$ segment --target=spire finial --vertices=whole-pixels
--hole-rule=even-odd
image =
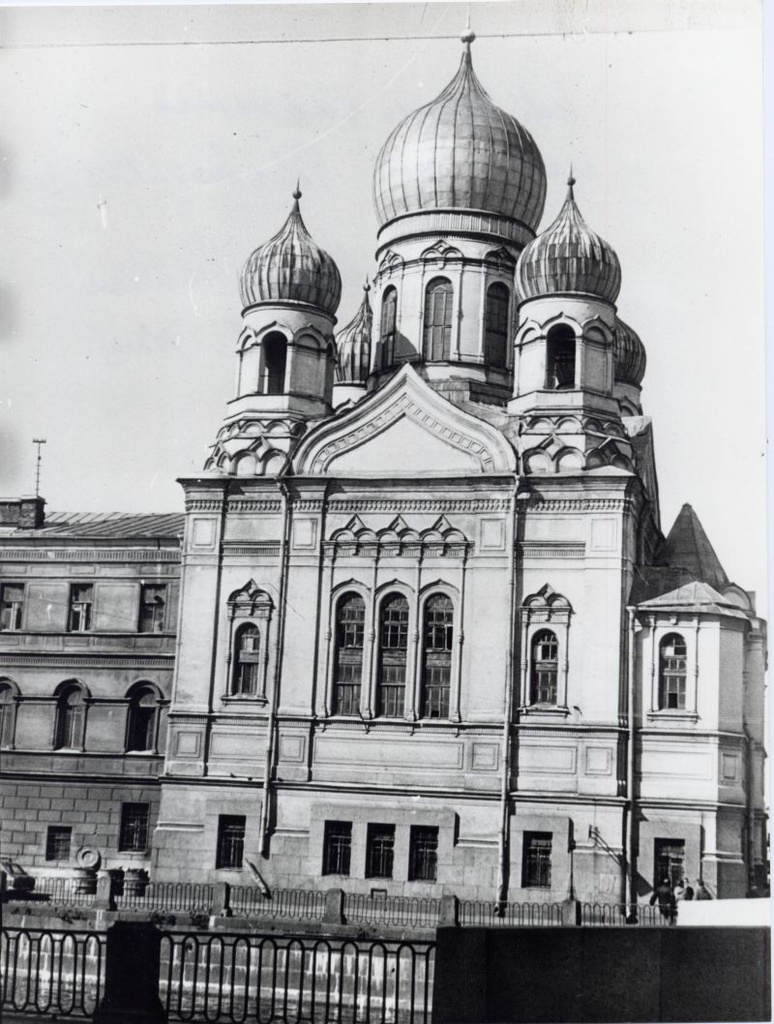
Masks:
[[[365,283],[363,287],[363,289],[366,294],[371,290],[371,286],[369,281],[368,276],[366,276]]]
[[[294,201],[294,206],[293,208],[295,212],[299,212],[299,201],[302,196],[302,193],[300,189],[300,179],[298,177],[296,187],[292,194]]]
[[[476,36],[471,27],[470,10],[469,4],[468,7],[465,30],[460,35],[461,41],[465,44],[466,52],[470,53],[470,44],[475,40]]]
[[[573,168],[571,162],[570,167],[569,176],[567,180],[568,190],[568,198],[574,199],[574,194],[573,187],[576,182],[576,180],[573,174]]]

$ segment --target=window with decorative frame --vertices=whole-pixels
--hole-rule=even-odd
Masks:
[[[156,747],[157,723],[159,696],[154,687],[142,684],[133,688],[129,695],[126,748],[127,751],[141,752],[154,751]]]
[[[254,623],[246,623],[238,628],[235,634],[235,649],[232,694],[236,696],[255,696],[258,692],[260,684],[261,654],[260,631]]]
[[[557,701],[558,666],[558,640],[554,632],[544,628],[533,635],[531,643],[531,658],[530,703],[534,705],[556,705]]]
[[[408,644],[409,605],[406,597],[399,593],[386,595],[379,608],[379,640],[376,712],[378,716],[396,718],[404,715]]]
[[[15,583],[11,584],[1,584],[0,589],[0,631],[17,631],[22,629],[25,588],[23,583]]]
[[[62,684],[57,695],[57,703],[55,717],[54,742],[54,749],[82,749],[84,741],[86,708],[84,691],[79,683],[73,681]]]
[[[430,281],[426,287],[423,326],[423,358],[428,361],[448,361],[451,357],[451,340],[453,313],[453,287],[451,281],[443,277],[438,277]]]
[[[423,717],[444,719],[449,717],[453,639],[453,628],[454,610],[452,600],[446,594],[434,594],[425,602],[424,615],[422,680],[422,705],[421,712]]]
[[[363,667],[365,612],[365,601],[358,593],[349,592],[341,596],[336,605],[334,674],[333,689],[333,714],[350,716],[359,714]]]
[[[668,710],[685,711],[687,706],[687,645],[684,637],[678,633],[670,633],[661,639],[659,646],[659,691],[658,704],[659,710]]]
[[[395,341],[397,310],[397,289],[393,286],[388,286],[383,293],[382,300],[380,323],[381,364],[383,368],[388,368],[393,365],[395,357]]]
[[[507,356],[509,325],[510,291],[506,285],[500,282],[494,282],[487,288],[485,310],[484,359],[487,364],[495,368],[505,368],[507,364]]]
[[[521,610],[521,708],[526,713],[567,714],[567,687],[569,664],[569,629],[572,610],[569,601],[547,584],[537,592],[526,598]]]
[[[249,699],[260,702],[266,702],[266,694],[271,620],[273,611],[273,602],[269,594],[263,590],[251,579],[241,588],[230,595],[227,605],[230,625],[228,663],[228,684],[222,699]]]

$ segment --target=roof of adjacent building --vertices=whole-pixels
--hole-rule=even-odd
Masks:
[[[639,608],[644,609],[657,610],[678,609],[682,611],[693,611],[718,614],[746,619],[747,617],[737,604],[719,593],[707,583],[696,581],[683,585],[672,591],[650,600],[640,603]]]
[[[46,514],[44,524],[34,529],[15,529],[4,535],[11,538],[26,537],[59,539],[72,538],[115,540],[178,539],[183,533],[184,517],[183,513],[154,514],[104,513],[78,513],[52,512]]]

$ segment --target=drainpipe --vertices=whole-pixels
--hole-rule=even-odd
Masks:
[[[627,755],[624,852],[625,852],[625,896],[628,901],[628,918],[636,915],[637,902],[634,839],[635,799],[635,697],[634,693],[635,683],[635,611],[633,607],[627,607],[628,620],[627,695],[627,718],[628,734]]]
[[[280,556],[280,580],[278,600],[277,637],[275,668],[267,724],[266,756],[264,769],[263,790],[260,823],[260,852],[263,857],[268,856],[269,824],[269,807],[271,795],[271,775],[273,766],[277,707],[278,703],[283,655],[288,563],[288,546],[290,518],[290,505],[288,489],[282,477],[291,464],[288,459],[276,482],[281,495],[283,527]]]
[[[509,638],[506,658],[504,708],[503,741],[503,761],[500,800],[500,825],[498,839],[498,858],[497,907],[504,905],[507,901],[508,888],[507,873],[507,866],[509,858],[508,830],[509,820],[509,792],[511,769],[511,724],[513,700],[513,657],[515,622],[514,610],[516,583],[515,573],[516,563],[515,553],[516,533],[516,498],[515,490],[511,500],[512,533],[510,542],[509,621]]]

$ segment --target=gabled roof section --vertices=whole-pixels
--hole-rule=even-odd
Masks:
[[[683,570],[695,580],[704,582],[719,590],[728,585],[729,581],[707,536],[698,517],[690,504],[684,504],[679,513],[656,559],[657,565]]]
[[[46,539],[87,539],[112,541],[119,540],[139,540],[158,539],[179,540],[183,533],[185,515],[176,513],[164,514],[86,513],[71,513],[53,512],[46,514],[44,523],[36,529],[17,529],[5,534],[6,538],[17,539],[35,538]]]
[[[500,431],[467,411],[449,402],[426,384],[409,363],[404,365],[380,389],[359,403],[317,426],[302,440],[293,459],[293,472],[297,475],[325,475],[373,477],[462,476],[516,472],[516,456],[513,448]]]
[[[668,593],[638,604],[639,610],[662,611],[674,610],[721,615],[737,618],[746,619],[745,613],[735,604],[719,593],[707,583],[696,581],[683,585]]]

